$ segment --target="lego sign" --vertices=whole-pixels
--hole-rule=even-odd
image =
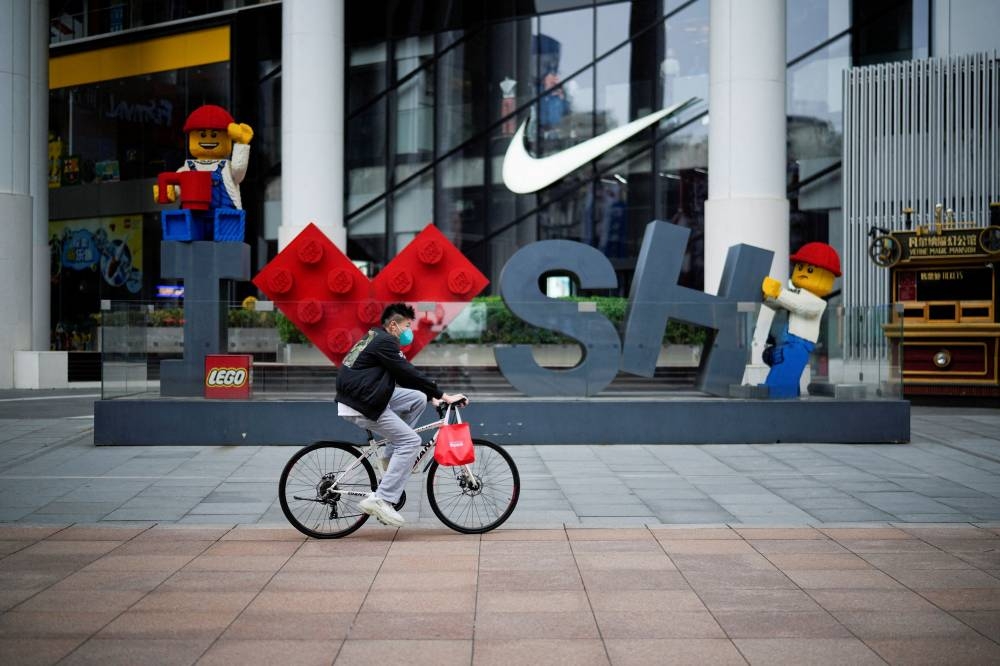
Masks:
[[[252,375],[252,355],[205,355],[205,376],[204,397],[211,399],[248,399],[251,393]]]

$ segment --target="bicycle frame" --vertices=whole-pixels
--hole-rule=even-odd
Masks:
[[[370,435],[367,445],[357,446],[362,455],[340,473],[342,477],[355,470],[358,465],[362,464],[362,460],[371,460],[377,457],[377,451],[388,443],[388,438],[376,439],[375,435],[369,430]],[[432,436],[428,441],[422,444],[412,467],[411,474],[416,474],[427,453],[435,444],[436,436]],[[437,420],[414,429],[417,434],[440,428],[447,424],[447,419],[443,417]],[[336,491],[342,495],[361,497],[368,497],[369,491],[341,490]],[[460,467],[475,483],[479,483],[468,465],[464,465]],[[380,481],[384,473],[381,464],[377,463],[371,465],[376,470],[376,477]],[[333,480],[335,487],[339,480],[336,476]]]

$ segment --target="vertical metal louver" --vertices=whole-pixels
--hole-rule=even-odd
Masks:
[[[996,52],[850,68],[843,73],[844,117],[843,156],[844,267],[843,298],[846,312],[871,312],[889,302],[889,272],[868,260],[869,229],[876,226],[892,230],[905,230],[904,208],[913,209],[913,226],[932,223],[936,204],[953,210],[956,222],[972,222],[981,227],[989,223],[989,203],[1000,198],[1000,62]],[[845,359],[873,359],[884,355],[885,340],[879,326],[854,325],[844,328]]]

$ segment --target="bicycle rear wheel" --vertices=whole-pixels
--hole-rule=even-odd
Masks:
[[[430,507],[441,522],[451,529],[464,533],[483,533],[496,528],[508,519],[517,504],[520,488],[519,473],[513,460],[503,448],[486,440],[474,439],[475,461],[470,467],[474,478],[469,478],[464,467],[442,467],[434,460],[428,468],[427,491]]]
[[[299,531],[314,538],[337,538],[345,536],[360,528],[369,516],[358,508],[358,502],[377,487],[375,471],[354,445],[338,442],[319,442],[300,449],[286,464],[279,481],[279,499],[282,510],[289,522]],[[348,494],[349,491],[365,494]]]

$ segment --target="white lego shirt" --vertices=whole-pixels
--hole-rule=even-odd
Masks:
[[[827,305],[826,301],[810,292],[799,288],[790,281],[783,287],[777,298],[765,297],[764,304],[773,309],[781,308],[788,311],[788,327],[789,333],[814,343],[818,340],[820,328],[821,319]]]

